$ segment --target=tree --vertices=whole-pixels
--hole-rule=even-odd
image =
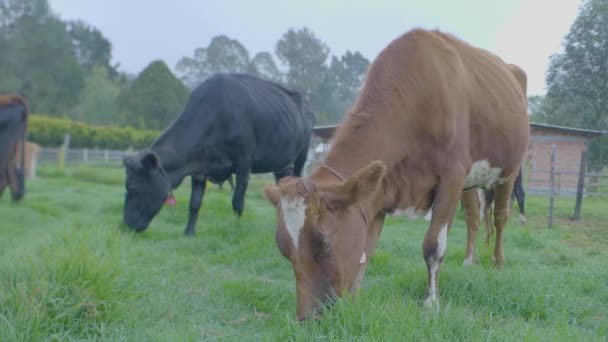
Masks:
[[[244,73],[249,70],[249,54],[246,48],[239,42],[224,35],[220,35],[213,38],[211,42],[207,48],[199,48],[195,50],[193,57],[183,57],[177,64],[176,69],[182,80],[191,88],[195,87],[210,76],[216,73],[239,72]]]
[[[44,112],[55,115],[60,115],[68,111],[78,100],[80,91],[84,84],[84,73],[77,61],[72,51],[70,38],[64,23],[50,13],[47,0],[1,0],[0,5],[0,47],[0,76],[0,92],[19,92],[28,98],[33,111]]]
[[[608,0],[586,0],[582,5],[578,15],[563,43],[564,51],[551,57],[550,64],[546,77],[547,87],[547,94],[542,107],[541,115],[546,122],[554,124],[601,130],[608,130]],[[608,142],[605,138],[593,140],[591,144],[591,161],[596,162],[602,162],[608,150]]]
[[[333,123],[338,122],[344,114],[352,105],[362,85],[368,68],[370,63],[365,57],[358,52],[353,53],[348,50],[340,59],[333,57],[329,72],[329,77],[333,78],[331,83],[334,85],[333,98],[333,115],[330,117]]]
[[[281,83],[283,78],[281,73],[277,67],[271,54],[267,52],[260,52],[253,57],[249,64],[249,73],[258,77],[269,80],[275,82]]]
[[[117,66],[111,66],[112,48],[112,44],[99,30],[89,25],[82,21],[73,21],[67,23],[67,29],[70,36],[74,53],[79,64],[89,71],[95,66],[101,66],[107,69],[110,77],[114,78],[118,75]]]
[[[529,120],[532,122],[544,122],[543,104],[545,97],[541,95],[533,95],[528,97],[528,110]]]
[[[118,98],[121,90],[119,85],[109,78],[109,73],[106,66],[97,65],[92,67],[91,72],[85,79],[85,85],[78,104],[72,111],[72,116],[75,120],[95,124],[108,125],[115,124],[120,124],[119,119]]]
[[[183,110],[188,96],[188,90],[181,81],[174,76],[163,61],[154,61],[145,68],[132,83],[120,96],[119,101],[120,109],[124,116],[125,123],[138,128],[145,129],[163,129]]]
[[[287,85],[301,92],[306,99],[310,101],[313,109],[317,109],[322,106],[323,98],[324,94],[319,91],[324,80],[327,69],[326,62],[329,55],[329,48],[308,29],[307,27],[297,30],[291,29],[283,35],[276,45],[276,54],[281,62],[289,68],[286,77]]]

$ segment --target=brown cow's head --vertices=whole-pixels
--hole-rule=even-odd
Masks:
[[[359,203],[370,199],[376,192],[386,169],[381,162],[374,162],[360,170],[343,182],[335,185],[320,185],[301,178],[283,178],[278,186],[270,185],[264,189],[265,195],[277,207],[277,220],[276,241],[281,254],[291,261],[296,280],[297,298],[297,319],[304,319],[317,313],[323,305],[344,292],[352,289],[360,269],[366,262],[367,257],[364,253],[367,237],[367,225]]]

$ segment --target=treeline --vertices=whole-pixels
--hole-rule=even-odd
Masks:
[[[163,61],[153,61],[137,75],[130,75],[122,71],[119,64],[112,64],[112,44],[98,29],[81,21],[65,21],[54,14],[47,0],[0,0],[0,93],[16,92],[26,96],[34,113],[45,113],[54,117],[63,117],[92,124],[129,126],[139,129],[163,130],[182,110],[191,89],[211,75],[220,72],[243,72],[281,83],[300,91],[311,104],[319,124],[336,123],[352,103],[370,62],[358,52],[348,52],[341,56],[332,56],[329,47],[306,28],[289,30],[277,41],[274,52],[261,52],[251,56],[242,43],[223,35],[214,37],[208,46],[197,48],[191,57],[183,57],[176,65],[177,77]]]
[[[533,121],[565,126],[604,131],[608,131],[608,0],[585,0],[581,6],[578,15],[563,42],[563,51],[552,56],[546,76],[547,91],[545,96],[533,96],[529,98],[529,110]],[[608,156],[608,136],[604,136],[591,140],[589,148],[591,165],[597,166],[607,164]]]

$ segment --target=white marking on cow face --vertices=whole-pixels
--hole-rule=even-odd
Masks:
[[[404,216],[411,219],[418,219],[426,214],[427,214],[428,210],[419,209],[414,206],[410,206],[404,210],[397,209],[393,214],[393,215]]]
[[[499,177],[502,169],[498,168],[492,168],[487,160],[483,160],[474,162],[468,175],[465,181],[464,188],[470,188],[479,186],[489,188],[501,179]]]
[[[303,197],[298,196],[298,197],[292,199],[288,199],[284,197],[281,198],[281,207],[283,216],[283,220],[286,228],[288,232],[292,239],[293,244],[296,250],[298,249],[299,236],[304,224],[305,218],[305,213],[306,207]]]
[[[428,285],[428,296],[424,299],[423,304],[426,307],[431,307],[435,305],[439,305],[439,302],[437,294],[437,290],[438,286],[437,282],[439,267],[444,256],[447,248],[447,234],[448,226],[446,223],[441,229],[437,237],[437,248],[435,256],[431,257],[428,262],[429,262],[430,274],[430,282]]]
[[[366,252],[364,250],[363,252],[360,259],[360,264],[364,264],[367,260]]]

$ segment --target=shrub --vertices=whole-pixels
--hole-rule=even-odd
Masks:
[[[143,148],[151,144],[152,142],[160,133],[159,131],[147,130],[137,130],[131,127],[102,126],[92,125],[63,118],[55,118],[42,115],[31,115],[29,119],[28,130],[28,140],[44,146],[56,147],[61,145],[65,134],[70,133],[70,147],[77,148],[126,149],[130,147],[137,149]]]

